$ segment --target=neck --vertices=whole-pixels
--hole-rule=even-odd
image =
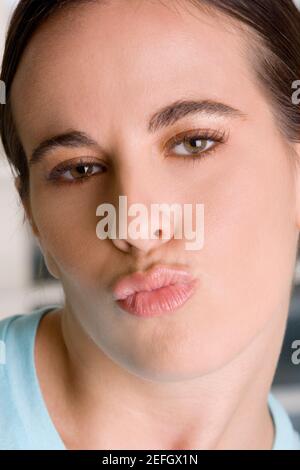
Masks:
[[[66,391],[69,405],[79,429],[83,429],[85,424],[89,429],[89,448],[161,449],[271,449],[273,445],[274,431],[267,401],[281,347],[285,319],[280,316],[274,318],[243,352],[223,368],[197,378],[175,382],[163,382],[146,380],[129,372],[108,357],[88,336],[77,321],[70,308],[65,307],[59,314],[59,325],[65,364],[64,368],[67,372]]]

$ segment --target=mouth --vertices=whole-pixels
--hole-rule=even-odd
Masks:
[[[171,312],[176,310],[184,304],[193,294],[195,290],[197,280],[186,270],[181,268],[164,265],[157,265],[145,272],[136,272],[120,279],[113,288],[113,295],[115,300],[119,307],[131,314],[142,317],[150,317],[160,315],[167,312]]]

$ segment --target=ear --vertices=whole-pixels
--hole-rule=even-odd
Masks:
[[[28,221],[31,227],[33,233],[36,239],[36,241],[43,255],[46,266],[48,270],[54,278],[59,279],[59,271],[57,266],[53,258],[49,252],[44,246],[37,226],[34,220],[31,209],[30,204],[29,196],[21,197],[21,181],[19,176],[17,176],[14,181],[15,186],[20,196],[21,201]]]

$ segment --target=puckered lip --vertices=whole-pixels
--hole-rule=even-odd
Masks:
[[[148,270],[143,272],[141,271],[137,271],[131,274],[121,277],[114,285],[112,289],[114,300],[121,300],[126,298],[131,295],[135,294],[137,292],[146,291],[148,292],[163,287],[174,284],[181,284],[195,282],[196,280],[190,272],[185,267],[167,265],[161,264],[157,264]]]

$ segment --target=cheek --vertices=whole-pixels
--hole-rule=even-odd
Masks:
[[[202,252],[204,276],[209,295],[210,311],[217,324],[218,320],[223,319],[222,325],[231,324],[232,331],[238,330],[239,334],[258,331],[282,306],[288,295],[293,272],[297,235],[293,222],[294,198],[292,173],[287,157],[273,148],[269,159],[260,149],[260,153],[244,154],[239,164],[225,171],[209,193],[206,206],[205,244]]]
[[[44,252],[54,260],[62,275],[82,284],[86,282],[89,286],[94,278],[98,280],[104,269],[110,254],[110,244],[105,240],[98,240],[96,232],[96,227],[98,220],[96,213],[96,208],[99,201],[98,195],[86,189],[83,184],[81,189],[72,189],[69,196],[64,195],[63,190],[55,191],[46,191],[32,192],[32,204],[33,216],[39,231]]]
[[[276,318],[282,318],[287,312],[290,287],[296,254],[297,232],[292,224],[294,207],[293,176],[287,161],[273,151],[274,162],[273,167],[263,154],[244,155],[243,163],[237,166],[230,165],[230,170],[222,168],[213,185],[202,187],[205,210],[205,241],[203,249],[194,255],[193,261],[200,280],[200,287],[193,304],[193,328],[189,331],[190,345],[194,345],[201,359],[198,367],[209,368],[216,368],[227,362],[245,348],[266,326],[270,321],[274,323]]]

